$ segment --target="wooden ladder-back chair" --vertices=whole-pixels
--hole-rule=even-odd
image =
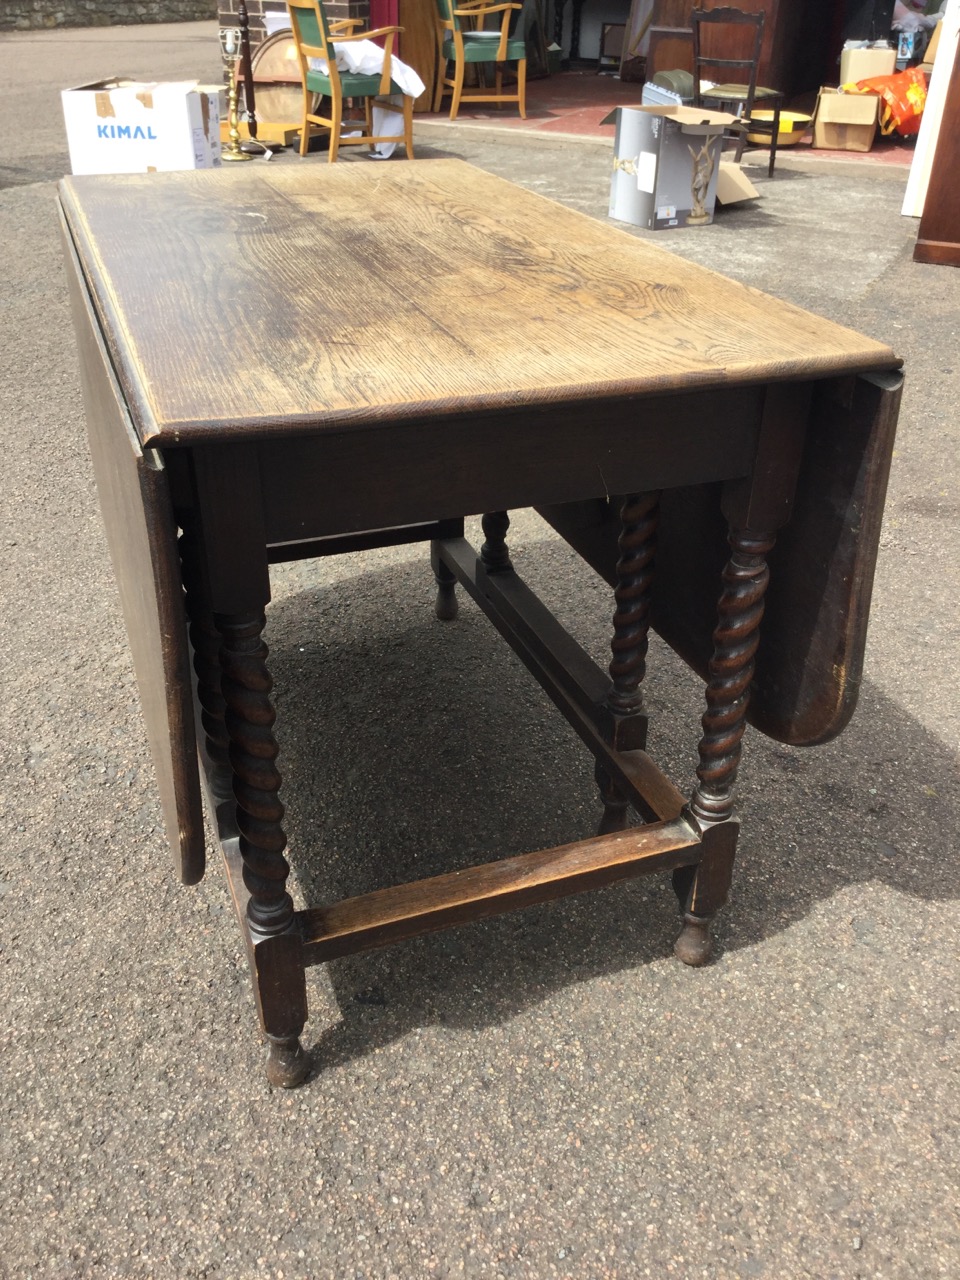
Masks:
[[[784,93],[756,84],[763,38],[764,12],[749,13],[732,7],[722,7],[709,10],[694,9],[691,14],[694,64],[694,92],[696,105],[731,110],[739,115],[746,127],[739,133],[735,160],[740,161],[748,132],[767,134],[771,137],[768,176],[773,177]],[[717,80],[715,73],[720,68],[725,76],[731,68],[747,75],[747,83],[718,83],[710,90],[700,91],[702,79]],[[773,110],[773,120],[753,119],[754,107],[762,102]],[[704,27],[711,29],[705,54],[702,42]],[[724,56],[732,52],[737,56]],[[753,37],[750,42],[750,27]]]
[[[407,157],[413,159],[413,98],[403,94],[403,135],[376,136],[373,132],[373,105],[396,111],[396,106],[384,100],[391,95],[402,95],[402,90],[390,79],[394,37],[403,30],[393,25],[370,31],[354,31],[362,22],[356,18],[328,23],[321,0],[286,0],[295,41],[303,88],[303,118],[299,152],[303,157],[308,152],[311,124],[330,130],[329,162],[335,162],[340,146],[401,142],[405,145]],[[337,67],[334,39],[339,43],[372,39],[385,36],[383,72],[377,76],[340,71]],[[365,110],[365,130],[356,136],[341,137],[344,99],[363,99]],[[311,111],[316,94],[330,100],[330,117],[325,117]],[[326,72],[310,66],[310,59],[322,59],[326,66]]]
[[[511,13],[522,8],[520,3],[467,3],[460,7],[455,7],[455,0],[437,0],[439,64],[433,108],[439,112],[443,93],[452,92],[450,119],[456,120],[461,102],[517,103],[521,118],[526,118],[525,98],[527,57],[526,42],[522,35],[511,37],[509,29]],[[485,87],[463,89],[467,63],[481,66],[495,64],[495,92],[491,94]],[[517,63],[516,93],[504,94],[502,80],[504,64]],[[501,14],[499,31],[483,29],[486,16]],[[464,29],[461,22],[465,18],[474,21],[477,29]],[[447,67],[451,61],[454,65],[453,77],[447,76]]]

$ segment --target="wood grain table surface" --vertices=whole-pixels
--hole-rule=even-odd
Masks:
[[[381,166],[292,167],[64,180],[62,199],[142,444],[195,442],[207,434],[265,436],[499,409],[826,376],[896,366],[889,347],[745,286],[454,159]]]

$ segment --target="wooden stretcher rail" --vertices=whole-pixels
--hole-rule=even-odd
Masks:
[[[424,880],[379,890],[332,905],[296,913],[304,945],[304,963],[310,965],[376,948],[419,935],[610,884],[640,874],[695,864],[699,857],[699,834],[684,817],[481,865]]]
[[[618,752],[605,738],[600,725],[602,703],[610,686],[609,678],[569,634],[513,570],[489,574],[472,546],[463,538],[455,538],[439,543],[440,557],[502,635],[594,755],[626,791],[639,812],[649,820],[669,820],[678,817],[686,801],[682,794],[644,751]]]
[[[271,564],[283,563],[304,559],[319,558],[392,546],[406,545],[454,535],[462,529],[462,521],[454,520],[411,525],[388,529],[381,529],[338,537],[332,536],[302,540],[268,543],[268,559]]]

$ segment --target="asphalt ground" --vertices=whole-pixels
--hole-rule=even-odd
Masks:
[[[0,1274],[5,1277],[714,1277],[955,1277],[959,1274],[957,1033],[960,668],[957,407],[959,273],[911,262],[917,224],[899,215],[905,173],[781,157],[773,182],[754,170],[762,200],[721,213],[713,227],[659,235],[658,244],[890,342],[908,371],[884,531],[861,705],[847,733],[825,747],[794,751],[750,733],[742,772],[742,851],[714,965],[692,972],[671,959],[676,904],[666,879],[647,879],[311,970],[308,981],[314,1076],[297,1092],[269,1090],[238,930],[216,860],[199,888],[179,887],[171,871],[87,450],[57,229],[54,184],[68,166],[57,90],[107,73],[216,79],[219,59],[212,24],[8,35],[0,39],[0,279],[2,283],[2,708]],[[405,548],[278,569],[269,624],[297,901],[331,897],[591,834],[598,812],[589,759],[482,617],[468,604],[452,627],[432,619],[432,579],[422,550]],[[417,127],[420,155],[455,154],[604,219],[610,170],[607,146]],[[511,544],[517,564],[600,661],[607,645],[609,594],[533,515],[518,514]],[[695,680],[657,643],[649,663],[654,755],[689,786],[701,699]]]

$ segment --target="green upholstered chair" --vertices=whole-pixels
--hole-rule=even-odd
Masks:
[[[307,155],[312,124],[330,130],[329,162],[335,162],[340,145],[374,144],[386,142],[404,142],[408,159],[413,159],[413,98],[403,94],[404,135],[375,136],[373,132],[373,104],[396,110],[396,106],[380,100],[403,92],[391,79],[391,63],[394,38],[403,28],[394,26],[368,31],[354,31],[363,24],[357,19],[328,23],[321,0],[286,0],[299,62],[304,99],[300,147],[300,156]],[[365,75],[339,71],[333,44],[374,38],[385,36],[383,72],[379,75]],[[357,136],[341,137],[344,99],[362,99],[365,107],[365,129]],[[324,117],[311,110],[318,95],[330,101],[330,117]],[[325,73],[309,66],[309,59],[323,59],[327,68]]]
[[[521,3],[467,3],[455,8],[454,0],[437,0],[439,64],[433,108],[439,112],[443,93],[452,92],[450,119],[456,120],[461,102],[517,103],[521,117],[525,119],[526,45],[522,36],[511,37],[509,31],[511,12],[522,8]],[[467,64],[477,65],[478,71],[485,65],[495,65],[495,92],[491,93],[482,83],[476,88],[463,88]],[[517,63],[516,93],[504,94],[502,80],[504,64]],[[487,16],[501,14],[499,30],[483,28]],[[453,77],[447,75],[450,62],[454,67]],[[470,26],[464,28],[461,19],[470,19]]]

